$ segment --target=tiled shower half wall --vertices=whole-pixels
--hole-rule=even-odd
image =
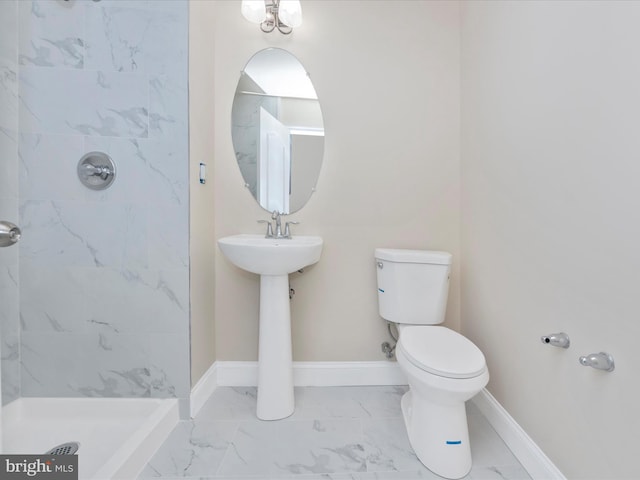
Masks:
[[[0,1],[1,42],[0,57],[2,116],[0,120],[1,173],[0,213],[18,209],[17,218],[24,234],[17,249],[4,249],[0,258],[0,298],[19,298],[18,307],[2,316],[3,403],[19,396],[175,397],[186,398],[189,392],[188,117],[187,67],[188,51],[188,6],[186,1],[70,0]],[[82,186],[76,173],[77,164],[85,152],[102,151],[113,157],[117,170],[116,180],[108,190],[94,191]],[[3,108],[13,95],[16,104]]]

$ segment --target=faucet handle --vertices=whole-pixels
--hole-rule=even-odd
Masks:
[[[284,237],[287,238],[291,238],[290,225],[296,225],[300,223],[299,221],[290,221],[285,223],[285,228]]]
[[[270,221],[264,220],[259,220],[256,222],[261,223],[266,223],[267,225],[267,229],[266,233],[265,238],[273,238],[274,235],[273,234],[272,225]]]

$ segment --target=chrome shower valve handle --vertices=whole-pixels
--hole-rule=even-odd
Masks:
[[[114,175],[112,169],[108,166],[97,166],[86,164],[82,166],[85,170],[85,176],[98,176],[104,180],[106,180],[110,175]]]
[[[81,183],[91,190],[103,190],[111,186],[116,176],[116,165],[110,156],[102,152],[91,152],[84,155],[80,160],[77,166],[77,173]]]

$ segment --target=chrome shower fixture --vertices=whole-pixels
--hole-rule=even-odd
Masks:
[[[108,188],[112,184],[115,179],[116,173],[116,167],[114,162],[109,155],[102,152],[89,152],[81,158],[77,166],[77,174],[82,184],[93,190],[102,190]]]

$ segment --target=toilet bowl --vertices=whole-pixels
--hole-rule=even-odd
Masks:
[[[484,358],[479,349],[464,337],[444,327],[432,326],[413,326],[402,328],[396,351],[398,364],[407,377],[410,389],[401,399],[401,408],[410,443],[419,460],[428,468],[435,473],[446,478],[456,479],[464,477],[470,471],[472,464],[465,403],[487,385],[489,377]],[[426,359],[423,354],[428,350],[404,345],[403,338],[412,344],[417,343],[415,338],[423,339],[431,337],[434,344],[444,337],[452,337],[464,346],[444,352],[433,353]],[[464,357],[467,352],[467,364],[459,357]],[[448,361],[453,368],[446,367]]]
[[[396,355],[399,366],[408,378],[409,390],[402,398],[401,407],[410,443],[419,460],[433,472],[445,478],[458,479],[469,473],[472,463],[465,403],[487,385],[489,376],[484,355],[472,342],[457,332],[438,325],[444,322],[451,260],[451,255],[446,252],[392,249],[376,249],[379,312],[384,319],[397,325],[399,333]]]

